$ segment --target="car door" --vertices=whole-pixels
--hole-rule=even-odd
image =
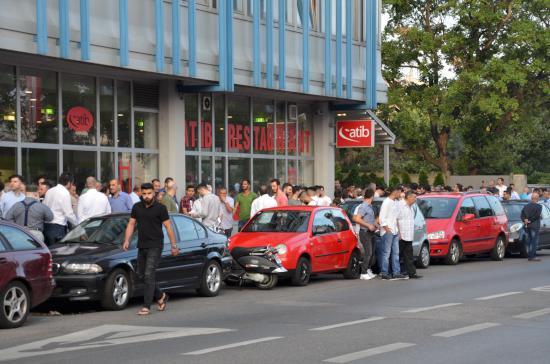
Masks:
[[[416,203],[413,205],[414,217],[414,225],[413,250],[416,257],[417,255],[422,243],[426,237],[426,223],[423,215]]]
[[[157,272],[157,280],[162,288],[174,288],[182,285],[182,275],[183,257],[181,254],[174,257],[171,252],[171,243],[166,230],[164,226],[162,228],[164,237],[163,244],[163,249],[161,259],[158,265]],[[172,227],[177,240],[177,233],[173,225]]]
[[[456,223],[457,231],[461,240],[464,253],[475,252],[479,247],[480,222],[477,209],[472,198],[466,198],[462,201]],[[467,214],[473,214],[475,218],[469,221],[463,221],[463,217]]]
[[[312,268],[313,272],[323,271],[328,270],[336,264],[335,260],[336,260],[334,253],[338,234],[337,234],[335,226],[331,218],[330,209],[323,209],[315,212],[312,228],[311,246],[312,264]]]
[[[194,285],[198,283],[206,257],[207,237],[206,231],[202,226],[192,219],[182,215],[174,215],[172,218],[174,222],[175,228],[178,234],[178,246],[180,250],[181,264],[180,271],[181,269],[180,282],[184,285]]]
[[[12,279],[15,273],[15,265],[12,259],[12,253],[8,249],[7,245],[2,241],[4,239],[0,238],[0,290],[2,290],[5,285]]]
[[[546,248],[550,247],[550,208],[547,206],[543,206],[541,216],[541,223],[539,239],[539,247],[546,247]]]
[[[492,209],[486,197],[482,196],[475,196],[473,198],[479,217],[479,233],[477,247],[476,251],[487,251],[492,250],[499,232],[495,233],[498,229],[498,224],[495,224],[496,220]]]
[[[356,244],[356,235],[350,230],[351,228],[342,211],[337,209],[331,209],[332,218],[331,218],[336,229],[337,235],[333,253],[335,254],[334,266],[330,269],[339,269],[347,267],[350,254]]]

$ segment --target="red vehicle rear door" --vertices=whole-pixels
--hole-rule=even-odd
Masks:
[[[499,229],[498,224],[494,224],[496,221],[493,211],[486,197],[482,196],[474,196],[473,199],[477,209],[479,216],[480,227],[479,238],[479,247],[477,251],[487,251],[492,249],[495,243],[498,232],[495,232]]]
[[[457,217],[456,225],[462,245],[464,253],[476,252],[480,247],[480,242],[479,238],[480,234],[480,221],[479,216],[472,198],[466,198],[461,202],[460,211]],[[476,215],[474,219],[469,221],[462,221],[463,217],[468,214]]]
[[[350,225],[341,210],[333,209],[331,211],[334,224],[338,233],[335,249],[335,265],[332,269],[341,269],[347,267],[349,256],[356,242],[356,236],[351,230]]]
[[[335,254],[337,250],[339,233],[336,231],[336,227],[331,217],[332,215],[330,209],[323,209],[315,212],[312,228],[311,248],[312,252],[312,269],[314,272],[330,270],[335,266],[338,265],[338,254]]]

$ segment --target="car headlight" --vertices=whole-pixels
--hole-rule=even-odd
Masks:
[[[284,244],[280,244],[276,247],[278,255],[283,255],[287,253],[288,250],[286,245]]]
[[[523,226],[523,224],[521,223],[517,223],[510,226],[510,232],[513,233],[514,233],[520,230]]]
[[[99,265],[95,264],[69,263],[65,268],[65,272],[69,273],[78,274],[95,274],[100,273],[104,270]]]
[[[437,231],[428,234],[428,239],[431,240],[437,240],[444,239],[445,237],[445,232],[443,231]]]

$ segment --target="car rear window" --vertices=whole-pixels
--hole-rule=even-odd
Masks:
[[[525,204],[518,204],[512,203],[514,204],[507,203],[509,204],[504,204],[504,209],[509,220],[521,220],[521,212]]]
[[[426,219],[445,219],[450,218],[453,214],[458,203],[458,199],[454,198],[442,197],[423,197],[422,199],[418,199],[417,203],[423,214]]]
[[[111,244],[122,244],[124,238],[125,230],[129,220],[128,215],[123,217],[95,218],[89,219],[81,223],[74,229],[69,232],[59,243],[88,243]]]
[[[243,231],[246,232],[307,232],[308,228],[309,220],[311,213],[303,211],[264,211],[256,215],[246,227]]]
[[[505,212],[499,200],[494,196],[487,196],[487,198],[491,207],[493,210],[495,215],[499,216],[501,215],[505,215]]]

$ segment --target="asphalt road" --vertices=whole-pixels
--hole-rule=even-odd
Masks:
[[[542,262],[530,263],[525,259],[509,258],[502,262],[494,262],[487,259],[470,259],[454,267],[435,265],[418,273],[425,276],[420,280],[398,281],[348,281],[337,275],[317,276],[308,287],[292,287],[284,283],[270,291],[260,291],[254,288],[225,287],[217,298],[199,298],[192,293],[172,295],[165,313],[154,312],[150,317],[138,317],[139,299],[123,312],[102,312],[94,305],[65,305],[60,316],[48,316],[36,311],[23,328],[0,331],[0,362],[35,363],[262,363],[422,363],[550,363],[550,251],[542,251]]]

